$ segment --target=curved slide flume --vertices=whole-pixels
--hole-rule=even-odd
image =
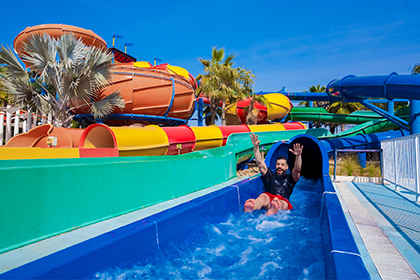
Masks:
[[[263,104],[256,102],[254,105],[257,110],[255,112],[258,124],[266,124],[270,121],[280,120],[284,118],[289,113],[293,106],[289,99],[284,95],[280,93],[264,93],[264,97],[265,97],[269,105],[267,106]],[[237,125],[241,124],[246,123],[247,108],[250,104],[251,100],[252,99],[248,98],[246,99],[235,102],[237,103],[227,104],[226,109],[226,117],[228,125]],[[203,102],[208,105],[210,104],[210,98],[201,96],[197,98],[203,99]],[[220,100],[219,107],[222,107],[222,102]]]
[[[325,108],[317,107],[293,107],[286,119],[294,121],[315,121],[336,123],[345,124],[359,124],[374,120],[384,119],[383,117],[376,113],[369,111],[356,111],[349,114],[345,114],[329,113]]]
[[[139,61],[141,62],[116,64],[112,66],[111,85],[100,92],[98,99],[102,99],[118,90],[125,101],[125,108],[121,110],[117,109],[111,114],[107,116],[106,123],[110,125],[128,125],[140,122],[147,124],[167,123],[176,124],[185,124],[194,112],[195,104],[195,96],[194,91],[197,86],[195,79],[186,69],[168,64],[153,66],[149,62]],[[48,34],[56,40],[65,34],[72,34],[86,45],[95,47],[107,51],[106,41],[93,32],[79,27],[61,24],[45,24],[26,28],[14,39],[14,49],[19,56],[24,55],[24,43],[34,34]],[[76,120],[93,120],[93,116],[89,113],[90,106],[84,106],[72,110]],[[73,100],[68,104],[69,108],[85,104],[85,101]]]
[[[79,146],[82,148],[117,148],[119,151],[119,156],[142,156],[165,155],[175,155],[225,146],[230,135],[234,133],[238,133],[279,132],[287,130],[281,123],[275,123],[277,124],[260,125],[218,126],[214,125],[203,127],[191,127],[187,126],[171,127],[160,127],[155,125],[151,125],[144,127],[111,127],[101,124],[94,124],[85,129],[79,140]],[[288,130],[302,131],[307,128],[302,124],[298,123],[292,123]]]
[[[350,114],[336,114],[327,112],[324,108],[298,107],[294,107],[291,111],[287,119],[303,121],[315,121],[348,124],[358,124],[358,125],[339,133],[325,137],[327,139],[353,136],[362,133],[367,134],[380,132],[399,128],[397,125],[374,112],[368,111],[357,111]],[[396,111],[395,115],[408,120],[409,118],[409,108],[403,107]]]

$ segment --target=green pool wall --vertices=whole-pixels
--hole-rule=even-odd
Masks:
[[[226,146],[177,156],[120,157],[116,158],[33,159],[29,160],[8,160],[0,161],[0,174],[2,181],[0,193],[0,254],[47,238],[85,226],[191,193],[228,181],[236,176],[236,167],[239,155],[248,154],[252,157],[253,149],[248,133],[245,134],[233,134],[229,138]],[[329,132],[323,129],[265,132],[257,133],[262,145],[269,146],[278,141],[285,141],[296,135],[308,133],[316,137],[328,136]]]

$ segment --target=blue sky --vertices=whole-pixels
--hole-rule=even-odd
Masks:
[[[124,39],[116,39],[116,47],[124,51],[124,42],[133,43],[133,47],[128,47],[128,53],[139,59],[152,62],[155,56],[170,64],[184,67],[196,76],[203,71],[198,58],[210,59],[212,46],[224,47],[227,53],[236,53],[236,65],[250,69],[256,76],[255,91],[280,91],[284,85],[287,91],[305,91],[312,85],[325,85],[332,80],[351,74],[359,76],[388,74],[394,72],[401,74],[409,73],[412,67],[420,62],[420,0],[380,1],[282,1],[249,0],[239,1],[130,1],[30,1],[24,0],[19,2],[7,1],[0,20],[0,44],[11,46],[16,35],[28,26],[51,23],[62,23],[90,29],[107,41],[108,47],[112,46],[112,34],[124,35]]]

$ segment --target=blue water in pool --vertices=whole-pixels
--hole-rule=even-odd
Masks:
[[[322,249],[321,226],[320,215],[322,195],[319,182],[313,182],[302,178],[295,188],[291,198],[294,210],[280,211],[276,215],[268,216],[264,215],[264,211],[231,214],[226,221],[216,224],[207,223],[204,227],[198,228],[182,241],[172,243],[169,249],[163,250],[153,254],[142,256],[137,259],[119,266],[108,268],[93,275],[90,279],[325,279],[325,263]]]

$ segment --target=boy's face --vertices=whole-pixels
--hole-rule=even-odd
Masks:
[[[276,171],[278,175],[285,175],[288,168],[288,165],[286,160],[284,159],[280,159],[276,161]]]

